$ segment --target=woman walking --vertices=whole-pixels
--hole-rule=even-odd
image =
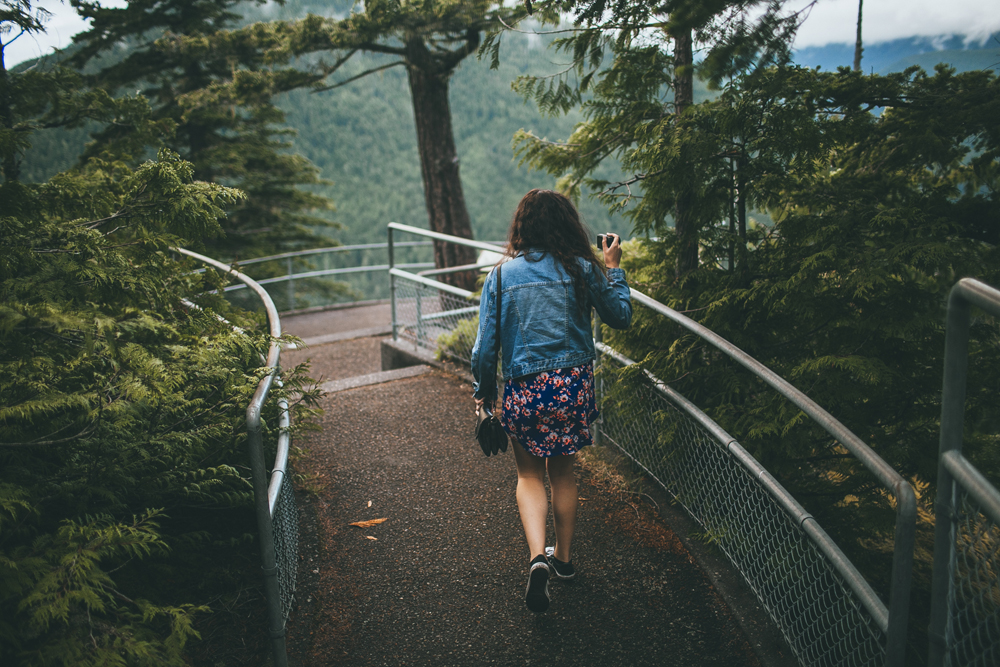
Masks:
[[[512,440],[518,478],[516,498],[529,550],[529,573],[525,601],[530,611],[544,612],[549,606],[548,580],[551,574],[563,581],[575,577],[571,551],[578,500],[573,464],[576,452],[593,442],[589,428],[597,416],[592,363],[596,356],[591,330],[591,307],[596,309],[602,321],[615,328],[625,328],[631,323],[632,309],[624,270],[618,267],[622,251],[617,236],[602,237],[603,267],[593,252],[589,238],[571,201],[555,191],[533,189],[521,199],[509,228],[506,260],[487,277],[481,297],[479,332],[471,355],[477,411],[496,400],[496,336],[497,270],[501,271],[501,326],[502,374],[505,382],[499,419]],[[547,471],[550,483],[555,533],[555,547],[545,547],[548,500],[543,483]]]

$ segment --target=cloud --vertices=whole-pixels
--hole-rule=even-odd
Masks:
[[[992,34],[1000,31],[1000,8],[991,0],[951,0],[944,2],[937,0],[869,0],[863,5],[862,38],[867,45],[915,36],[928,37],[964,35],[968,43],[983,43]],[[839,43],[854,43],[859,0],[819,0],[809,12],[808,17],[800,29],[795,44],[797,48]],[[808,0],[795,0],[790,8],[799,9],[808,4]]]
[[[55,48],[64,48],[72,42],[73,36],[87,29],[90,25],[80,17],[71,6],[60,0],[36,0],[32,3],[34,8],[41,8],[50,12],[51,16],[45,24],[46,32],[32,35],[24,34],[4,49],[4,59],[6,67],[12,67],[18,63],[52,53]],[[103,0],[102,5],[106,7],[125,6],[128,0]]]

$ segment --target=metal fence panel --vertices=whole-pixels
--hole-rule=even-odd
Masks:
[[[930,667],[991,667],[1000,664],[1000,491],[962,455],[971,309],[974,305],[995,316],[1000,316],[1000,291],[978,281],[966,278],[959,281],[950,291],[947,316],[945,367],[942,401],[931,613],[929,659]]]
[[[185,249],[175,248],[176,252],[191,257],[235,278],[248,287],[262,303],[267,313],[269,332],[272,338],[264,364],[270,371],[261,380],[246,411],[246,427],[262,568],[273,664],[277,667],[287,666],[285,627],[294,594],[297,566],[298,521],[288,473],[288,462],[290,417],[287,404],[283,399],[279,401],[279,423],[278,452],[271,473],[267,473],[264,458],[262,410],[274,382],[280,386],[279,369],[281,324],[274,302],[261,285],[248,276],[216,260]],[[272,501],[270,488],[272,481],[281,486],[276,488],[277,498]]]
[[[948,603],[951,620],[951,645],[944,663],[950,667],[994,667],[1000,664],[1000,526],[989,517],[966,489],[960,490],[955,517],[956,532],[952,595]]]
[[[603,418],[600,434],[626,454],[678,500],[733,563],[756,594],[803,665],[829,666],[840,665],[877,666],[885,663],[884,634],[844,580],[802,528],[752,472],[730,452],[737,444],[722,440],[705,428],[684,404],[680,406],[655,388],[645,377],[622,379],[619,363],[602,354],[598,372],[606,392],[600,407]]]
[[[278,584],[280,599],[281,616],[286,622],[291,610],[295,591],[298,562],[298,548],[299,528],[297,510],[290,475],[286,473],[282,479],[279,493],[272,517],[276,567],[278,568]]]
[[[457,363],[467,365],[471,363],[471,354],[478,328],[478,298],[468,299],[440,291],[421,283],[396,275],[396,286],[395,309],[396,315],[395,330],[397,338],[410,341],[435,354],[437,358],[450,360]]]
[[[678,499],[733,562],[760,599],[803,666],[871,666],[901,663],[901,651],[887,651],[890,633],[898,645],[905,623],[909,581],[907,554],[897,555],[894,576],[902,588],[893,591],[896,607],[904,606],[895,617],[816,522],[748,453],[694,406],[671,390],[663,391],[660,382],[625,380],[614,370],[615,364],[605,357],[598,370],[603,418],[600,435],[621,449]],[[407,340],[442,357],[469,364],[478,326],[476,300],[457,296],[455,289],[391,268],[394,338]],[[792,389],[793,396],[808,414],[819,411],[826,418],[822,425],[848,440],[880,475],[895,482],[899,476],[851,434],[841,435],[842,426]],[[897,543],[902,537],[903,549],[913,544],[899,528],[913,518],[901,513],[897,518]],[[420,235],[423,231],[390,224],[390,264],[392,264],[392,229]],[[894,491],[898,493],[912,490],[903,481]],[[642,304],[652,300],[640,294]]]

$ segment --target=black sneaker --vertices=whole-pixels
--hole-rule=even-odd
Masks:
[[[529,568],[529,575],[525,598],[527,608],[536,613],[540,613],[546,611],[549,605],[550,599],[548,588],[549,572],[549,565],[544,555],[540,555],[531,561]]]
[[[572,561],[564,562],[554,557],[554,547],[546,547],[545,551],[550,567],[551,572],[555,574],[556,578],[563,581],[568,581],[573,579],[576,574]]]

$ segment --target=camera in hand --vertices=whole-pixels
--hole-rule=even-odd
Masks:
[[[599,248],[603,248],[604,239],[606,235],[607,236],[607,244],[609,248],[612,245],[617,237],[618,236],[614,234],[608,233],[607,235],[604,234],[597,234],[597,243]]]

